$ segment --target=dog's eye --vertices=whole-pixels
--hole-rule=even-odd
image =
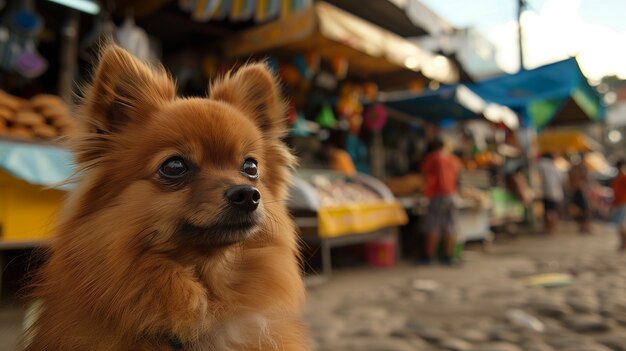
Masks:
[[[188,171],[188,167],[184,160],[180,157],[176,156],[168,159],[160,166],[159,171],[159,175],[164,178],[170,180],[177,179],[185,175]]]
[[[242,173],[243,171],[247,177],[254,179],[258,178],[258,172],[257,161],[253,159],[249,158],[247,159],[246,159],[242,167]]]

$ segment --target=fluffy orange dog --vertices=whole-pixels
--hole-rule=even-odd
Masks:
[[[82,112],[86,130],[76,141],[75,150],[81,178],[78,187],[66,201],[47,264],[41,271],[33,296],[43,303],[37,320],[25,335],[23,348],[27,350],[85,351],[90,350],[309,350],[309,337],[299,317],[304,298],[304,291],[297,259],[297,243],[294,226],[285,207],[286,192],[294,159],[280,139],[284,133],[285,108],[276,81],[263,64],[251,64],[213,84],[209,98],[176,98],[174,83],[162,69],[150,68],[118,47],[110,46],[103,53],[92,84],[86,91]]]

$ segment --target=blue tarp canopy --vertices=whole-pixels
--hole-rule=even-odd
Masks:
[[[455,121],[481,118],[483,117],[495,123],[502,123],[512,129],[516,129],[518,125],[517,115],[510,108],[497,104],[488,102],[463,85],[455,85],[451,86],[445,86],[433,91],[429,91],[419,95],[412,93],[390,93],[382,96],[381,99],[387,107],[411,116],[428,120],[445,126]]]
[[[52,146],[2,140],[0,143],[0,169],[5,171],[16,177],[32,184],[46,186],[56,187],[60,183],[68,180],[74,171],[71,153],[67,150]],[[59,187],[67,190],[68,186]]]
[[[415,117],[433,121],[454,120],[459,120],[477,118],[481,114],[474,112],[459,100],[458,95],[458,85],[452,86],[445,86],[433,91],[429,91],[418,95],[405,93],[395,94],[391,95],[384,99],[384,104],[390,108]]]
[[[467,84],[468,88],[487,101],[503,105],[512,109],[522,116],[524,122],[536,127],[540,128],[548,124],[564,124],[590,120],[594,121],[603,119],[605,111],[598,94],[588,83],[575,58],[571,58],[534,69],[521,71],[515,74],[498,76],[480,81],[474,84]]]

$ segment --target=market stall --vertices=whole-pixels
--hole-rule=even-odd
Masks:
[[[430,53],[401,37],[324,2],[316,2],[311,8],[283,17],[278,20],[243,32],[228,40],[223,47],[227,58],[245,57],[251,54],[274,52],[292,55],[315,50],[323,59],[339,64],[343,60],[349,61],[351,74],[369,78],[376,76],[382,79],[386,76],[399,71],[417,78],[419,72],[428,78],[444,83],[455,83],[458,79],[458,71],[451,61],[445,57]]]
[[[301,160],[301,168],[296,176],[296,185],[313,190],[317,197],[323,185],[317,181],[332,174],[308,162],[330,142],[347,152],[359,173],[355,178],[347,181],[332,175],[335,190],[331,195],[337,197],[350,190],[373,188],[380,194],[362,205],[360,200],[344,199],[332,204],[322,202],[307,206],[292,200],[289,205],[306,239],[322,246],[323,271],[327,273],[331,271],[330,255],[331,247],[357,243],[376,241],[407,221],[405,212],[392,195],[380,180],[385,174],[384,147],[381,134],[387,121],[387,109],[379,101],[379,92],[391,89],[404,89],[423,90],[428,84],[453,83],[458,80],[458,68],[447,58],[427,51],[395,34],[324,2],[316,2],[312,7],[257,27],[246,30],[226,40],[222,46],[225,59],[238,60],[251,56],[264,58],[283,80],[286,96],[291,104],[289,124],[291,128],[290,141]],[[343,134],[338,140],[331,141],[327,134]],[[365,179],[370,179],[368,185],[364,186]],[[375,175],[378,179],[364,175]]]
[[[612,191],[607,182],[614,178],[615,171],[603,154],[601,144],[596,141],[580,129],[567,129],[563,130],[548,130],[541,132],[538,136],[538,147],[541,153],[550,153],[558,156],[556,160],[557,167],[565,174],[569,172],[573,164],[582,164],[588,176],[587,199],[591,204],[592,214],[600,218],[606,218],[610,212],[612,197]],[[577,209],[570,209],[569,213],[575,213]],[[564,184],[567,191],[569,184]]]
[[[69,152],[47,142],[19,139],[3,136],[0,139],[0,297],[3,291],[3,278],[6,268],[6,252],[12,250],[24,250],[47,246],[55,224],[57,214],[63,199],[66,194],[66,188],[59,184],[68,179],[72,171],[71,156]]]
[[[468,84],[468,88],[487,101],[506,106],[518,112],[522,118],[524,124],[539,129],[549,126],[555,126],[600,121],[604,118],[605,109],[600,100],[599,93],[592,88],[583,74],[575,58],[571,58],[564,60],[529,70],[524,70],[515,74],[503,75],[482,80],[472,84]]]
[[[460,244],[470,241],[483,241],[491,238],[491,227],[505,221],[517,220],[520,212],[518,206],[513,206],[513,198],[504,187],[504,161],[519,154],[516,147],[507,144],[506,135],[511,133],[519,126],[516,114],[504,106],[488,103],[463,85],[452,85],[419,94],[405,92],[382,94],[382,101],[392,114],[400,114],[406,120],[418,120],[434,125],[437,131],[430,134],[442,136],[448,140],[448,148],[458,156],[463,167],[459,174],[459,194],[456,204],[458,223],[458,240]],[[404,194],[402,202],[417,217],[425,214],[428,201],[419,190],[412,193]],[[387,180],[387,182],[399,182],[401,178]],[[420,170],[413,168],[413,173]],[[396,184],[395,189],[402,188]]]
[[[359,173],[352,177],[348,177],[340,173],[324,170],[298,170],[293,186],[290,191],[290,198],[288,206],[294,215],[296,223],[301,228],[304,240],[321,245],[322,273],[327,276],[332,271],[331,251],[333,247],[376,241],[390,243],[390,245],[373,248],[371,263],[380,266],[392,266],[395,260],[396,250],[396,228],[407,223],[406,213],[386,186],[375,178]]]
[[[75,133],[76,126],[69,107],[76,102],[71,95],[73,81],[85,81],[99,40],[108,36],[138,57],[148,60],[162,59],[177,78],[184,93],[190,93],[198,83],[205,95],[206,81],[225,73],[250,57],[265,58],[267,63],[284,81],[284,92],[290,103],[289,123],[291,128],[290,138],[300,138],[304,133],[326,142],[323,133],[332,130],[349,131],[341,146],[348,151],[360,172],[354,177],[344,178],[305,166],[298,172],[295,184],[315,192],[316,204],[291,202],[292,210],[308,216],[295,216],[303,228],[315,231],[309,238],[325,246],[324,272],[330,272],[330,248],[350,242],[375,242],[379,239],[392,240],[395,229],[406,222],[406,213],[381,181],[364,174],[368,172],[382,174],[384,170],[380,133],[386,122],[386,109],[377,102],[379,90],[392,86],[420,90],[430,83],[454,83],[458,78],[458,69],[448,58],[426,51],[400,36],[323,2],[282,1],[280,10],[275,2],[223,4],[215,8],[203,3],[174,2],[112,1],[97,5],[92,12],[80,14],[60,5],[46,3],[25,10],[41,10],[30,15],[39,21],[36,28],[10,27],[10,36],[29,44],[28,48],[42,48],[40,72],[22,72],[18,79],[14,79],[15,67],[0,67],[10,84],[1,88],[19,96],[17,107],[12,107],[10,99],[0,94],[0,113],[5,125],[0,124],[0,133],[10,138],[23,138],[25,145],[53,151],[42,153],[38,165],[59,161],[48,155],[67,152],[46,141]],[[53,226],[53,221],[45,221],[45,226],[33,219],[33,229],[12,231],[6,226],[3,238],[43,239],[50,232],[45,229]],[[42,217],[53,218],[64,192],[57,188]],[[333,201],[323,195],[328,183],[339,189],[332,192]],[[180,34],[174,39],[169,29],[173,23],[180,25]],[[34,194],[50,184],[34,183],[29,185]],[[19,4],[11,4],[9,15],[22,10]],[[46,175],[46,170],[34,168],[32,174]],[[136,20],[127,9],[136,5]],[[208,41],[215,45],[195,50]],[[9,149],[22,149],[11,141]],[[29,84],[37,84],[37,89],[33,91]]]

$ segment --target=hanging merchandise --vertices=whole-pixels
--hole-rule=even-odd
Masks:
[[[312,6],[312,0],[178,0],[180,10],[191,14],[192,18],[197,21],[204,22],[211,20],[218,20],[220,21],[228,19],[232,21],[246,21],[253,20],[259,23],[265,22],[300,11]]]
[[[360,133],[363,122],[363,116],[359,114],[355,114],[347,118],[347,120],[349,124],[349,131],[353,134],[357,135]]]
[[[332,128],[334,127],[336,123],[336,119],[333,112],[332,107],[327,103],[325,104],[324,104],[319,113],[316,119],[316,122],[323,128]]]
[[[22,4],[23,8],[15,13],[12,17],[13,27],[22,34],[30,36],[35,35],[40,32],[43,27],[43,21],[36,13],[32,11],[32,6],[31,1],[24,1]]]
[[[279,74],[283,82],[291,86],[297,86],[300,81],[301,81],[301,77],[300,73],[297,68],[293,65],[289,64],[284,64],[279,67]]]
[[[355,115],[362,115],[363,107],[360,101],[358,89],[352,84],[347,83],[342,86],[341,91],[341,95],[337,103],[337,110],[338,114],[345,117],[349,117]]]
[[[232,0],[221,0],[220,2],[219,0],[219,5],[213,14],[213,19],[216,20],[225,20],[230,12],[232,5]]]
[[[43,29],[43,20],[33,10],[33,5],[31,0],[22,2],[21,7],[12,17],[12,26],[15,31],[15,37],[11,49],[11,54],[10,58],[12,67],[19,74],[27,78],[36,78],[46,71],[48,67],[48,61],[37,51],[35,39],[36,35]]]
[[[374,101],[377,100],[378,94],[378,88],[377,84],[373,82],[370,82],[365,84],[363,90],[363,94],[366,99],[370,101]]]
[[[27,78],[36,78],[43,74],[48,69],[48,61],[42,56],[41,56],[37,50],[33,38],[25,43],[24,50],[14,59],[14,69],[21,75]]]
[[[221,0],[197,0],[192,13],[192,19],[196,21],[202,22],[206,22],[210,20],[214,14],[216,10],[220,4]]]
[[[256,22],[264,22],[270,19],[273,19],[277,17],[280,11],[281,0],[258,0],[254,18]]]
[[[150,54],[150,42],[147,33],[141,28],[136,25],[133,16],[129,13],[126,17],[123,24],[116,30],[116,40],[119,45],[137,57],[143,60],[150,60],[154,58]]]
[[[347,58],[343,57],[334,57],[331,61],[331,67],[336,78],[340,80],[344,79],[347,75],[349,63]]]
[[[295,106],[293,103],[289,103],[288,111],[287,116],[287,121],[290,125],[295,123],[297,118],[297,114]]]
[[[319,53],[319,52],[312,50],[308,50],[305,55],[306,63],[307,66],[309,71],[313,74],[317,73],[319,71],[320,67],[321,57]]]
[[[315,86],[324,89],[328,91],[332,91],[335,90],[338,84],[337,80],[334,75],[329,72],[323,71],[322,71],[315,77],[314,84]]]
[[[233,21],[247,21],[251,19],[255,11],[256,7],[257,0],[233,0],[230,15],[230,19]]]
[[[312,0],[281,0],[280,11],[280,16],[286,16],[293,13],[303,10],[312,5]]]
[[[305,9],[311,6],[312,6],[313,0],[292,0],[292,5],[291,7],[293,12],[297,12]]]
[[[303,113],[299,111],[298,111],[296,115],[296,119],[291,128],[291,132],[289,133],[293,136],[298,137],[305,137],[309,135],[309,130],[306,119],[305,118]]]
[[[79,55],[87,61],[93,60],[95,55],[97,55],[100,46],[103,40],[114,37],[116,28],[114,23],[111,18],[112,5],[108,2],[109,6],[106,8],[102,8],[100,12],[94,20],[94,24],[90,32],[84,37],[79,46]]]
[[[311,78],[312,78],[313,72],[310,71],[307,64],[305,56],[301,54],[299,54],[294,56],[293,61],[294,66],[297,68],[301,76],[302,77],[307,80]]]
[[[378,103],[374,103],[368,107],[365,111],[364,116],[364,125],[368,130],[373,131],[378,131],[382,129],[386,124],[388,118],[388,114],[386,109],[383,104]]]
[[[293,9],[293,0],[281,0],[280,15],[282,17],[286,16],[294,12]]]

